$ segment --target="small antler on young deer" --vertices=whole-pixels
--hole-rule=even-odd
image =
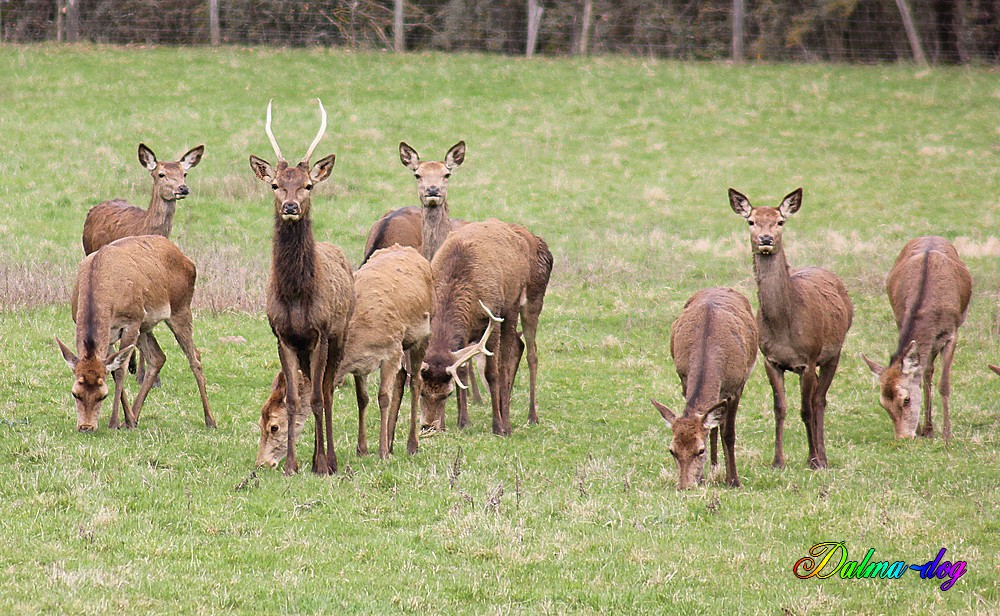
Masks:
[[[302,162],[308,162],[316,147],[324,135],[327,125],[327,113],[320,99],[317,98],[321,115],[321,125],[318,132],[301,161]],[[279,162],[285,160],[281,152],[276,139],[271,129],[272,115],[272,107],[273,99],[271,99],[268,104],[266,115],[265,131]]]
[[[495,354],[486,348],[486,344],[492,332],[494,323],[502,323],[504,319],[496,316],[491,312],[481,300],[478,302],[490,319],[482,337],[477,343],[470,345],[460,350],[455,353],[456,361],[445,370],[450,374],[457,385],[464,390],[469,388],[461,380],[457,372],[457,368],[480,353],[491,357]]]

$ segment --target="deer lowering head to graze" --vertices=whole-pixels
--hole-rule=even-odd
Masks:
[[[682,415],[678,416],[655,400],[650,400],[674,432],[668,449],[677,463],[680,490],[702,483],[708,438],[711,435],[711,464],[714,469],[718,464],[716,446],[720,425],[726,462],[726,483],[734,488],[740,485],[734,456],[735,420],[744,387],[756,360],[758,343],[758,328],[748,300],[741,294],[729,288],[712,288],[699,291],[690,298],[671,328],[670,348],[686,402]]]
[[[786,196],[777,208],[752,206],[747,197],[729,188],[730,205],[735,212],[746,219],[750,227],[750,240],[759,301],[758,321],[760,349],[765,359],[765,367],[774,397],[775,419],[775,448],[774,467],[784,467],[783,426],[787,408],[784,383],[784,371],[800,374],[801,412],[809,444],[809,466],[814,469],[827,467],[824,432],[824,420],[828,391],[837,369],[843,344],[853,319],[853,306],[843,283],[830,271],[815,267],[790,269],[784,253],[782,237],[783,226],[789,217],[800,209],[803,189],[799,188]]]
[[[942,371],[939,383],[942,404],[944,440],[948,440],[951,434],[949,404],[951,367],[957,342],[958,329],[965,320],[972,294],[972,277],[951,242],[942,237],[926,236],[910,240],[903,248],[889,273],[886,289],[899,331],[897,346],[887,366],[883,367],[862,354],[862,358],[880,381],[880,402],[892,419],[896,438],[929,437],[933,435],[931,394],[935,360],[939,353],[942,357]],[[924,420],[918,431],[921,403],[924,410]]]
[[[444,428],[444,403],[456,384],[464,388],[458,368],[476,354],[487,349],[486,376],[492,400],[494,434],[509,436],[511,432],[509,417],[510,393],[519,350],[516,328],[520,310],[526,301],[525,293],[533,270],[533,246],[510,225],[494,219],[481,223],[472,223],[451,234],[434,257],[432,268],[434,276],[435,294],[430,343],[421,370],[423,381],[421,396],[424,427]],[[499,335],[484,336],[494,319],[500,322]],[[459,416],[459,427],[467,425],[469,419]],[[481,338],[481,345],[469,344]]]
[[[143,403],[166,358],[153,336],[148,335],[157,323],[165,320],[185,354],[198,385],[206,425],[214,428],[216,423],[209,410],[205,380],[198,352],[194,345],[191,303],[196,277],[195,265],[167,238],[149,235],[121,239],[86,257],[80,265],[72,298],[72,311],[76,327],[76,355],[57,338],[61,353],[76,377],[72,392],[76,400],[79,431],[88,432],[96,429],[101,402],[108,394],[107,373],[112,372],[115,383],[112,414],[109,427],[120,428],[119,407],[124,410],[126,427],[134,427],[137,423]],[[123,390],[124,364],[134,345],[138,346],[150,365],[150,378],[144,380],[130,410]],[[121,351],[109,353],[109,348],[120,339]]]
[[[189,188],[186,183],[187,171],[199,164],[204,152],[204,146],[200,145],[188,151],[175,162],[160,162],[146,145],[140,144],[138,148],[138,158],[143,167],[148,170],[153,180],[152,196],[147,210],[130,205],[127,201],[120,199],[103,202],[89,210],[84,224],[83,243],[85,254],[89,255],[103,246],[123,237],[142,235],[156,235],[170,237],[176,202],[189,196]]]
[[[321,127],[303,158],[294,166],[284,159],[271,130],[271,103],[267,109],[265,130],[277,158],[276,167],[255,156],[250,156],[250,164],[257,178],[269,184],[274,194],[274,230],[266,306],[269,322],[278,342],[279,357],[286,382],[285,406],[289,425],[293,425],[298,405],[297,375],[300,370],[309,377],[312,389],[311,406],[316,425],[312,471],[325,475],[338,469],[332,434],[332,401],[333,381],[342,357],[349,323],[355,304],[355,297],[352,270],[343,252],[335,245],[315,242],[311,222],[311,190],[330,176],[335,160],[334,155],[326,156],[311,166],[309,160],[325,131],[327,113],[320,102]],[[298,471],[293,430],[288,432],[285,474],[290,475]]]
[[[256,466],[274,468],[286,457],[288,438],[288,415],[285,408],[286,390],[286,383],[284,372],[279,370],[272,384],[270,393],[261,410],[259,419],[260,441],[256,462]],[[295,430],[292,438],[297,442],[304,426],[307,416],[311,411],[311,388],[309,378],[299,371],[298,392],[298,408],[295,415]]]
[[[461,141],[447,152],[444,161],[421,161],[416,151],[404,142],[398,145],[401,163],[412,171],[417,182],[418,194],[421,203],[421,207],[407,207],[387,212],[375,223],[369,232],[366,244],[364,262],[376,250],[397,244],[417,248],[429,262],[450,232],[468,223],[462,220],[448,218],[447,186],[452,171],[463,163],[465,155],[465,142]]]
[[[347,374],[353,375],[359,409],[358,455],[368,455],[365,421],[365,412],[368,402],[366,377],[378,368],[381,374],[378,398],[380,412],[379,457],[385,460],[391,451],[406,374],[402,367],[402,358],[408,355],[411,365],[420,366],[430,334],[430,312],[433,308],[432,296],[433,292],[430,264],[414,248],[395,246],[376,252],[368,262],[355,273],[356,306],[349,328],[345,350],[334,384],[339,385]],[[280,372],[272,387],[272,394],[262,410],[260,426],[261,442],[257,460],[258,465],[276,466],[286,452],[287,426],[283,405],[279,408],[278,403],[284,396],[285,381]],[[410,433],[407,448],[409,454],[415,454],[418,448],[417,412],[421,381],[419,374],[414,374],[411,380]],[[300,396],[309,396],[308,391],[303,392],[300,384]],[[295,438],[302,429],[299,421]]]

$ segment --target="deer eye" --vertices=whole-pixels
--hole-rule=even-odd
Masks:
[[[307,185],[306,184],[305,188],[307,191],[311,191],[313,187],[313,185],[311,184]]]
[[[749,226],[753,226],[755,225],[754,221],[750,220],[748,220],[748,224]]]
[[[906,396],[903,401],[904,406],[908,406],[910,404],[911,400],[912,399],[908,396]]]
[[[159,178],[163,178],[165,177],[165,173],[161,172],[157,174]]]
[[[278,189],[278,185],[276,183],[272,183],[271,186],[273,190],[277,190]]]
[[[105,394],[97,398],[97,402],[101,402],[107,398],[108,394]]]
[[[417,173],[414,174],[415,179],[419,180],[421,179],[421,175]]]
[[[705,454],[705,449],[703,448],[701,448],[696,455],[699,456],[701,456]]]
[[[779,220],[777,224],[779,227],[784,225],[785,223],[785,221],[783,220]]]
[[[76,399],[82,401],[82,396],[74,392],[73,391],[72,396]]]
[[[279,429],[279,426],[276,424],[270,426],[270,431],[273,435],[273,433],[277,433]]]
[[[446,173],[444,176],[445,180],[446,179],[450,178],[451,174],[450,173]]]
[[[184,177],[186,178],[188,174],[186,173],[188,172],[184,172],[183,174],[183,178]]]

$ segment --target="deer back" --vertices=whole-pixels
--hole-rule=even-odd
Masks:
[[[972,285],[971,275],[952,244],[942,237],[926,236],[910,240],[901,251],[888,275],[886,289],[900,333],[900,345],[905,346],[912,340],[917,340],[919,346],[928,346],[939,333],[953,332],[963,323],[971,299]]]
[[[377,250],[390,247],[395,244],[416,248],[419,252],[422,248],[423,236],[421,207],[409,206],[386,212],[370,229],[367,237],[362,264],[366,263],[373,253]],[[465,220],[450,218],[450,224],[452,232],[468,224]]]

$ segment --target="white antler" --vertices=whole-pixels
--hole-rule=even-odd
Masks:
[[[268,104],[266,114],[266,119],[265,130],[270,142],[279,162],[284,159],[277,142],[271,129],[272,115],[272,105],[273,99],[271,99]]]
[[[457,385],[464,390],[469,388],[460,379],[457,372],[458,367],[480,353],[490,356],[495,355],[486,348],[486,344],[492,332],[494,323],[500,323],[505,319],[494,316],[484,303],[480,299],[479,303],[489,317],[489,320],[485,331],[480,341],[455,352],[456,361],[450,367],[446,368],[446,372],[451,375]]]
[[[314,150],[324,135],[327,125],[327,114],[323,105],[320,99],[317,99],[321,114],[321,126],[315,138],[311,144],[302,160],[304,162],[308,162]]]

